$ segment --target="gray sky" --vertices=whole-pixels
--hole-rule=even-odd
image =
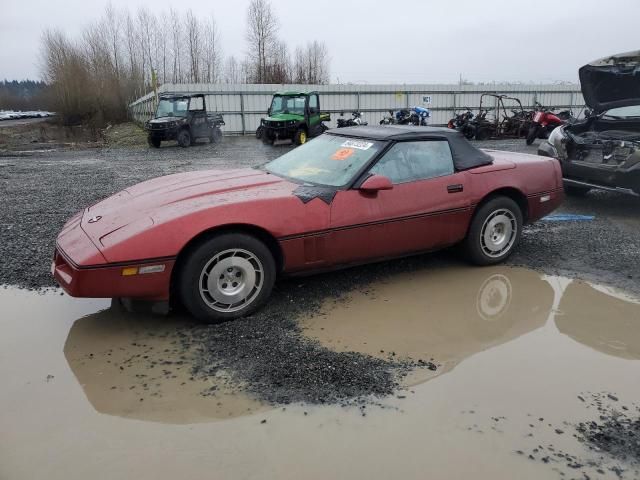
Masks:
[[[517,0],[451,0],[447,1],[407,0],[326,0],[315,2],[271,0],[280,21],[280,37],[286,41],[292,51],[296,45],[315,39],[326,41],[331,57],[331,82],[402,83],[456,83],[460,75],[471,81],[517,81],[550,82],[560,80],[577,81],[577,68],[589,61],[613,53],[640,49],[640,37],[637,24],[640,14],[640,0],[540,0],[536,2]],[[3,0],[0,9],[0,79],[39,78],[38,57],[40,34],[44,28],[59,28],[73,35],[79,35],[85,25],[102,13],[106,0]],[[219,29],[224,55],[244,56],[244,37],[247,0],[111,0],[116,8],[128,6],[133,12],[140,6],[161,9],[191,9],[203,15],[214,14]]]

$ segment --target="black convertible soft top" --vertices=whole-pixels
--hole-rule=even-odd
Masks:
[[[333,129],[327,132],[329,134],[347,137],[386,141],[405,141],[439,139],[448,140],[451,150],[455,168],[459,171],[490,164],[494,161],[491,156],[470,144],[463,134],[453,129],[436,127],[414,126],[384,125],[386,126],[361,126]]]

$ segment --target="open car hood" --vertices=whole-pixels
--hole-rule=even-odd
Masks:
[[[640,50],[609,56],[592,62],[578,69],[582,92],[586,105],[598,113],[614,108],[635,105],[640,105]]]

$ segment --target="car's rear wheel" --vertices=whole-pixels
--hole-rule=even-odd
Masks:
[[[520,208],[516,202],[510,198],[502,196],[498,196],[491,199],[479,207],[472,220],[464,245],[467,255],[472,262],[481,265],[496,264],[506,259],[513,251],[517,245],[521,235],[523,220],[523,216]]]
[[[222,133],[220,129],[216,127],[214,127],[210,133],[209,139],[210,143],[218,143],[221,141],[222,137]]]
[[[535,125],[530,126],[526,138],[526,143],[527,145],[531,145],[538,137],[539,135],[539,131],[538,133],[539,128],[537,124],[533,124]]]
[[[179,146],[185,148],[190,146],[192,142],[192,138],[190,133],[188,130],[184,129],[178,133],[177,140]]]
[[[200,242],[190,250],[180,271],[178,288],[183,304],[196,319],[208,323],[215,323],[246,316],[261,306],[270,295],[276,276],[276,268],[273,256],[267,247],[259,240],[249,235],[238,233],[228,233],[214,236]]]

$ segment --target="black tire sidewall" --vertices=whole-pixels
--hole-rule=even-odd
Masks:
[[[538,136],[538,127],[536,126],[531,126],[528,131],[526,139],[526,143],[527,145],[531,145]]]
[[[297,145],[302,145],[301,138],[301,133],[305,133],[306,135],[306,130],[303,128],[299,128],[296,132],[294,138],[294,143]]]
[[[199,242],[188,251],[179,271],[177,290],[184,305],[191,314],[198,320],[205,323],[217,323],[242,317],[249,315],[262,305],[269,298],[276,276],[276,266],[273,256],[266,245],[255,237],[241,233],[225,233],[208,237]],[[247,307],[235,312],[218,312],[208,307],[200,295],[199,288],[200,275],[206,263],[219,252],[234,248],[240,248],[252,252],[261,261],[264,272],[263,287],[259,294]]]
[[[177,140],[179,146],[185,148],[191,145],[192,140],[190,132],[187,130],[182,130],[178,133]]]
[[[149,136],[148,139],[148,143],[151,147],[155,148],[159,148],[161,143],[161,141],[155,137]]]
[[[471,262],[480,265],[490,265],[500,263],[509,257],[516,248],[519,243],[521,237],[523,224],[523,217],[521,209],[515,201],[508,197],[504,196],[495,196],[479,206],[472,219],[468,233],[464,243],[467,256]],[[498,209],[508,209],[516,216],[517,229],[515,241],[509,250],[498,257],[489,257],[483,251],[480,244],[483,224],[488,216]]]

